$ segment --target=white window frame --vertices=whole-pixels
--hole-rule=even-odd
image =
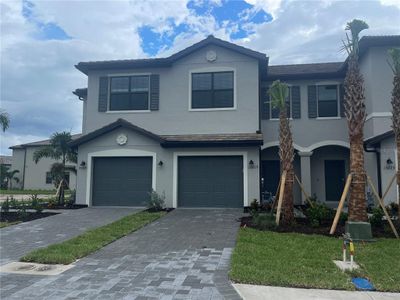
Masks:
[[[236,110],[237,108],[237,86],[236,69],[231,67],[205,67],[207,68],[203,68],[193,69],[189,71],[189,82],[188,105],[188,111],[192,112],[213,111],[223,111]],[[195,73],[208,73],[210,72],[233,72],[233,107],[219,108],[192,108],[192,74]]]
[[[208,151],[203,152],[200,151],[196,152],[174,152],[173,155],[173,208],[178,208],[178,163],[179,157],[188,156],[242,156],[243,162],[243,207],[249,206],[248,191],[248,170],[247,166],[248,162],[248,153],[244,151],[212,151],[214,152]]]
[[[341,114],[340,109],[340,83],[335,81],[333,82],[330,81],[326,82],[320,82],[315,84],[316,88],[316,94],[317,114],[317,120],[335,120],[340,119],[342,118],[340,114]],[[336,85],[337,103],[337,116],[323,117],[319,117],[319,96],[318,87],[321,86],[325,86],[327,85]]]
[[[151,73],[123,73],[119,74],[108,74],[108,79],[109,77],[108,84],[108,94],[107,109],[106,113],[110,113],[111,114],[116,113],[120,114],[127,113],[147,113],[151,112],[150,107],[150,93],[151,95],[150,86],[151,88],[150,77]],[[112,78],[117,77],[131,77],[133,76],[147,76],[149,77],[148,104],[148,109],[144,110],[110,110],[111,92],[111,82]]]
[[[292,85],[287,85],[289,89],[289,101],[290,105],[289,120],[293,120],[292,113],[292,106],[293,108],[292,101]],[[279,115],[278,118],[273,118],[272,115],[272,100],[270,95],[268,93],[269,101],[269,120],[274,121],[279,121]]]

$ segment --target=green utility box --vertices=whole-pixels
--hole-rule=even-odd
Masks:
[[[351,239],[354,241],[374,241],[372,237],[371,224],[368,222],[361,222],[347,221],[345,225],[345,232],[350,234]]]

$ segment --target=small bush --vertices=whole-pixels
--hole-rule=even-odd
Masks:
[[[250,204],[250,214],[253,216],[258,213],[260,207],[258,202],[257,199],[254,199]]]
[[[387,206],[386,207],[387,210],[391,216],[395,216],[398,215],[399,205],[397,203],[393,202],[392,202]]]
[[[31,204],[32,210],[33,208],[36,212],[37,213],[41,213],[43,211],[43,207],[41,203],[40,204],[40,200],[37,196],[37,194],[33,194],[32,196],[31,194]]]
[[[160,211],[164,209],[165,205],[165,192],[162,193],[162,195],[159,195],[156,191],[152,190],[153,191],[149,193],[150,196],[147,205],[148,209],[152,211]]]
[[[331,221],[334,217],[335,214],[333,210],[324,204],[317,201],[313,201],[313,206],[310,205],[306,207],[304,213],[308,219],[312,227],[317,227],[321,225],[324,221]]]
[[[25,203],[20,203],[22,204],[18,206],[18,208],[17,213],[21,219],[24,219],[28,216],[28,212],[26,210],[27,207],[26,207]]]
[[[72,207],[76,202],[76,190],[71,190],[71,193],[68,199],[67,201],[66,199],[66,206],[68,207]]]
[[[49,209],[57,207],[58,203],[57,199],[53,197],[52,197],[48,199],[48,203],[47,206]]]
[[[252,221],[255,227],[261,230],[271,230],[276,229],[277,226],[276,223],[274,215],[262,213],[264,214],[258,214],[254,215]]]
[[[6,200],[2,203],[1,210],[2,211],[5,213],[8,213],[9,212],[10,206],[9,197],[6,197]]]
[[[12,196],[10,198],[10,208],[18,209],[19,207],[18,201]]]
[[[369,218],[369,220],[371,224],[371,226],[376,227],[381,227],[383,224],[383,218],[384,214],[383,210],[379,207],[380,208],[375,208],[372,210],[372,214]]]

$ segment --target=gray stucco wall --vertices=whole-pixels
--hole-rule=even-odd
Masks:
[[[136,125],[158,134],[231,133],[243,133],[254,132],[259,129],[258,116],[258,88],[259,84],[258,77],[258,63],[255,59],[215,46],[208,46],[178,61],[170,68],[124,70],[106,71],[93,71],[89,73],[88,84],[88,94],[84,132],[90,132],[114,121],[119,118],[123,118]],[[118,113],[112,112],[98,112],[99,76],[107,76],[129,74],[148,74],[153,73],[160,75],[160,102],[159,111]],[[236,78],[235,88],[237,108],[233,110],[201,111],[189,111],[189,100],[190,94],[189,87],[190,71],[221,71],[224,70],[233,70]],[[211,49],[217,52],[217,60],[211,63],[206,60],[206,52]]]
[[[384,193],[396,171],[397,162],[396,153],[396,147],[394,138],[390,138],[385,140],[381,142],[381,165],[382,187],[382,193]],[[385,204],[390,204],[388,203],[394,202],[398,203],[399,199],[398,200],[398,195],[396,182],[395,181],[384,200]],[[390,159],[393,163],[393,169],[388,167],[387,160]]]
[[[46,184],[46,174],[50,169],[51,165],[56,161],[54,159],[46,158],[41,159],[37,164],[33,161],[33,153],[40,147],[27,147],[26,150],[25,176],[24,189],[55,189],[54,184]],[[24,161],[25,149],[13,149],[13,157],[12,170],[19,170],[18,176],[20,180],[20,182],[18,186],[13,183],[13,186],[20,188],[22,188],[22,181],[24,170]],[[76,175],[72,172],[70,172],[70,189],[76,189]]]
[[[87,201],[87,176],[91,174],[91,168],[89,165],[89,154],[94,152],[109,151],[102,155],[130,156],[134,156],[138,155],[138,151],[147,151],[149,154],[154,153],[156,162],[155,171],[155,190],[159,193],[165,192],[167,206],[171,208],[174,204],[173,202],[174,196],[174,153],[189,153],[199,155],[211,155],[217,153],[225,155],[233,155],[244,152],[248,156],[245,159],[246,167],[251,159],[255,164],[255,168],[246,168],[245,173],[248,178],[248,190],[246,199],[250,202],[254,199],[259,199],[259,153],[257,147],[247,148],[195,148],[185,149],[181,148],[167,149],[163,148],[155,141],[147,137],[145,137],[132,131],[121,128],[115,130],[96,139],[79,146],[78,155],[78,164],[82,161],[86,162],[88,168],[78,170],[77,203],[91,205]],[[128,138],[128,143],[122,146],[117,145],[115,139],[120,134],[126,134]],[[164,162],[162,167],[157,165],[160,160]]]

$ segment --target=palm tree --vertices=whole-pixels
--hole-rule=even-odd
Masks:
[[[344,44],[344,48],[348,53],[348,67],[344,82],[345,93],[344,97],[345,115],[347,119],[350,145],[350,171],[353,177],[351,186],[349,202],[349,221],[364,222],[368,221],[366,206],[367,207],[365,192],[365,183],[366,173],[364,167],[363,131],[366,114],[365,110],[364,81],[360,72],[358,59],[359,47],[359,35],[361,31],[368,28],[367,24],[361,20],[355,19],[347,24],[346,29],[351,32],[351,38],[346,34],[347,40]]]
[[[293,198],[293,191],[294,169],[293,165],[294,155],[294,151],[292,134],[287,113],[287,106],[286,101],[289,94],[289,89],[287,85],[278,80],[273,82],[269,90],[273,107],[279,109],[279,154],[281,165],[281,172],[286,171],[286,177],[282,208],[282,223],[287,225],[294,224]]]
[[[3,132],[4,132],[9,128],[10,120],[9,115],[6,111],[2,110],[0,112],[0,125],[2,128]]]
[[[37,164],[43,157],[52,158],[57,160],[61,160],[61,162],[55,162],[51,168],[53,170],[56,166],[57,163],[58,174],[62,174],[59,180],[60,184],[60,188],[58,201],[60,205],[64,205],[64,191],[65,187],[64,183],[66,183],[65,177],[65,173],[69,170],[74,170],[74,168],[66,167],[66,162],[76,163],[77,159],[77,153],[68,145],[72,140],[71,134],[68,132],[56,132],[51,136],[50,141],[50,145],[39,149],[34,152],[33,159]],[[61,171],[59,170],[61,165]]]
[[[396,143],[397,147],[397,164],[398,162],[397,171],[397,181],[399,195],[397,196],[400,200],[400,48],[394,48],[389,50],[389,54],[391,58],[392,62],[390,65],[394,74],[393,83],[392,97],[391,101],[392,107],[392,126],[395,136]],[[400,220],[400,206],[398,212]]]
[[[19,183],[19,178],[15,176],[18,172],[19,174],[19,170],[15,170],[9,171],[7,170],[5,173],[5,177],[7,181],[7,184],[10,190],[12,189],[12,182],[15,181],[17,183]]]

